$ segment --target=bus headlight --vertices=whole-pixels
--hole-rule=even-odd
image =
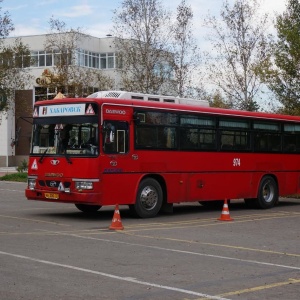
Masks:
[[[87,181],[76,181],[75,184],[75,188],[78,190],[92,190],[93,188],[93,182]]]
[[[31,190],[35,190],[36,184],[36,178],[28,178],[28,188]]]

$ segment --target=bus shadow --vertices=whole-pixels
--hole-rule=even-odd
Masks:
[[[111,222],[114,214],[114,207],[102,207],[100,210],[94,213],[86,213],[79,211],[73,210],[63,211],[58,211],[38,213],[30,213],[31,217],[37,218],[37,217],[53,219],[58,222],[59,219],[74,221],[82,221],[93,222],[101,220],[107,222]],[[180,216],[200,213],[211,212],[222,212],[223,207],[222,205],[210,206],[203,205],[196,202],[194,203],[188,203],[174,204],[173,213],[160,212],[157,217],[166,218],[170,216]],[[229,210],[235,212],[248,210],[251,211],[265,211],[265,210],[256,208],[252,208],[246,205],[241,199],[237,201],[232,201],[229,205]],[[284,198],[273,208],[270,210],[277,209],[281,209],[291,207],[295,207],[300,206],[300,201],[297,199],[292,199]],[[119,207],[121,219],[129,219],[144,220],[140,218],[133,215],[126,204]]]
[[[99,211],[92,213],[85,213],[77,210],[71,211],[59,211],[40,213],[31,214],[32,217],[38,217],[55,219],[59,219],[80,221],[90,221],[92,222],[102,220],[107,221],[111,221],[113,217],[114,212],[114,208],[108,208],[104,207],[99,210]],[[125,208],[128,206],[124,206],[124,208],[120,208],[120,214],[122,214],[122,218],[132,218],[129,208]]]
[[[173,214],[180,215],[187,214],[191,214],[199,212],[218,212],[222,213],[223,205],[208,205],[208,206],[200,204],[194,203],[196,204],[184,204],[174,205],[173,212]],[[251,211],[265,211],[264,209],[256,208],[249,207],[249,206],[245,204],[243,200],[238,200],[236,201],[232,201],[228,206],[230,211],[235,211],[235,212],[248,210]],[[271,208],[271,210],[280,208],[280,209],[288,207],[299,206],[300,206],[300,201],[297,199],[287,199],[285,198],[284,200],[280,200],[278,204],[273,208]],[[167,215],[167,213],[162,213],[159,215]]]

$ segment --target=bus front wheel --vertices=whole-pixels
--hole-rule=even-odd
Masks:
[[[79,204],[75,204],[76,207],[81,211],[85,213],[94,213],[98,211],[101,207],[100,205],[93,205]]]
[[[272,208],[278,201],[278,196],[279,198],[278,191],[278,187],[276,181],[270,176],[266,176],[261,180],[258,192],[257,204],[259,208],[265,209]]]
[[[151,178],[147,178],[142,180],[139,186],[136,198],[136,203],[129,208],[139,217],[142,218],[151,218],[156,216],[161,208],[163,200],[163,194],[161,186],[155,179]]]

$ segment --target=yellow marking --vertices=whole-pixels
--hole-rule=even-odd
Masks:
[[[141,237],[151,239],[156,239],[173,241],[178,242],[193,244],[198,244],[212,246],[227,248],[231,248],[235,249],[251,251],[255,252],[259,252],[273,254],[282,255],[287,256],[300,257],[300,254],[297,254],[282,252],[267,250],[258,249],[254,248],[250,248],[238,246],[227,245],[223,244],[219,244],[204,242],[189,240],[178,239],[165,237],[153,236],[140,235],[136,234],[132,234],[131,232],[125,231],[123,232],[119,232],[121,233],[137,237]]]
[[[23,220],[33,222],[49,224],[53,224],[63,226],[70,226],[72,225],[66,224],[55,222],[45,221],[36,219],[32,219],[16,217],[12,216],[0,215],[0,217],[7,218],[15,219],[19,220]]]
[[[281,215],[277,216],[277,215],[270,217],[257,218],[253,218],[249,220],[239,220],[239,218],[235,217],[234,216],[234,221],[229,223],[229,222],[226,223],[219,221],[216,218],[214,223],[200,224],[198,224],[199,220],[194,224],[182,224],[183,226],[177,226],[169,227],[170,223],[164,224],[166,227],[163,227],[155,228],[155,230],[176,229],[186,228],[193,227],[198,227],[215,226],[220,225],[222,226],[237,223],[241,223],[266,220],[274,219],[287,218],[287,217],[291,218],[296,217],[300,217],[300,213],[299,215]],[[131,232],[138,231],[142,230],[145,231],[153,230],[153,227],[149,226],[151,223],[150,224],[146,224],[141,227],[147,227],[143,229],[138,228],[130,230]],[[126,228],[136,228],[136,225],[132,226],[126,226]],[[181,223],[177,224],[181,225]]]
[[[236,295],[258,291],[282,286],[287,285],[300,283],[300,279],[293,279],[291,278],[287,280],[289,281],[275,283],[266,285],[260,286],[255,287],[241,290],[237,291],[230,292],[219,295],[217,296],[223,296],[221,297]]]
[[[300,279],[293,279],[291,278],[287,280],[289,281],[275,283],[251,288],[236,291],[220,294],[215,296],[222,297],[226,297],[230,296],[243,294],[246,293],[250,293],[267,289],[274,288],[286,285],[295,284],[300,283]],[[192,299],[194,300],[206,300],[210,298],[206,298],[200,297],[202,298]],[[188,298],[187,298],[184,298],[184,300],[192,300]]]
[[[108,227],[104,229],[85,230],[61,231],[51,231],[36,229],[40,231],[32,232],[0,232],[0,235],[43,235],[66,235],[79,234],[83,234],[88,233],[92,231],[96,231],[97,234],[101,233],[102,234],[109,234],[114,233],[113,231],[109,231]]]
[[[143,227],[156,226],[160,226],[164,225],[165,226],[169,226],[179,224],[191,224],[201,222],[211,221],[215,221],[218,219],[214,218],[205,218],[207,219],[202,219],[192,220],[173,222],[162,223],[155,222],[157,223],[142,223],[129,226],[126,227]],[[300,213],[296,213],[292,212],[291,213],[285,212],[281,212],[277,213],[273,212],[274,213],[256,214],[238,216],[234,216],[235,220],[245,219],[249,218],[258,217],[273,217],[271,218],[278,217],[289,217],[288,213],[289,214],[295,214],[300,216]],[[218,224],[222,224],[219,222],[218,220]],[[221,215],[221,210],[220,213]]]

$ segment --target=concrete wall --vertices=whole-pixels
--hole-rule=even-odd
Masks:
[[[14,112],[15,111],[11,110],[6,113],[1,112],[0,115],[1,120],[0,123],[0,134],[1,138],[0,143],[0,166],[3,167],[14,166],[15,164],[15,151],[14,147],[11,146],[11,144],[15,138],[15,131],[14,116]]]
[[[15,156],[15,162],[18,167],[24,159],[28,161],[28,157],[30,150],[30,143],[32,128],[32,120],[33,94],[33,90],[21,90],[16,92],[15,97],[16,101],[15,124],[17,141],[15,147]]]

